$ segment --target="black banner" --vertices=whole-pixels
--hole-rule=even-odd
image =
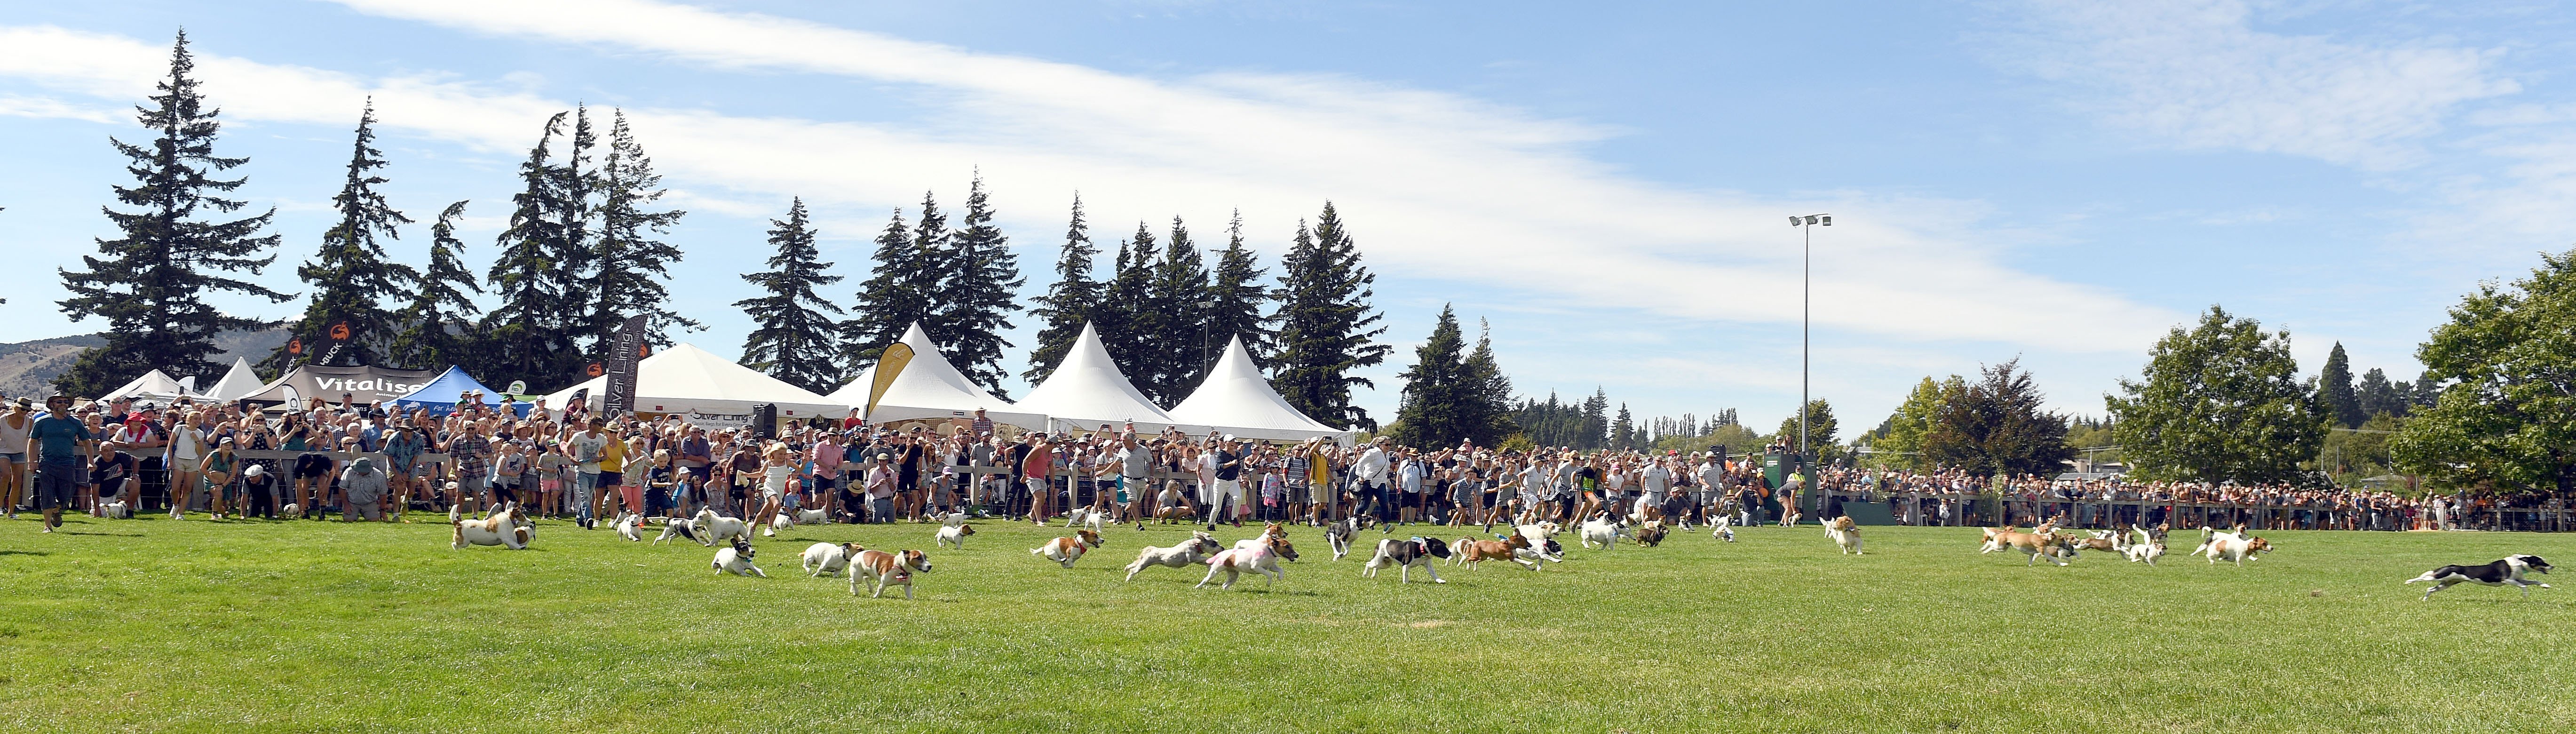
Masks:
[[[629,318],[620,326],[607,357],[603,376],[605,380],[600,417],[612,418],[629,413],[636,400],[636,384],[640,363],[647,352],[646,333],[647,316],[640,314]]]

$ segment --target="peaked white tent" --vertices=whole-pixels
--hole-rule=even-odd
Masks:
[[[1179,421],[1144,397],[1124,376],[1089,323],[1053,372],[1017,404],[1017,410],[1046,415],[1059,425],[1072,429],[1093,430],[1102,424],[1117,426],[1132,420],[1140,432],[1150,433],[1176,426],[1190,433],[1205,433],[1206,427]]]
[[[1310,419],[1285,401],[1259,371],[1239,336],[1231,340],[1225,352],[1196,391],[1168,413],[1174,420],[1205,425],[1244,437],[1275,440],[1302,440],[1319,436],[1344,441],[1353,434],[1334,429]]]
[[[865,416],[872,424],[921,419],[972,418],[972,410],[983,407],[991,420],[1033,430],[1044,430],[1047,416],[1022,409],[995,397],[966,378],[937,348],[918,323],[911,324],[900,343],[911,349],[912,357],[898,369],[884,394],[876,402],[875,409]],[[867,407],[869,395],[883,362],[862,373],[858,380],[834,393],[832,398],[861,409]]]
[[[839,418],[847,414],[847,405],[784,382],[684,342],[646,357],[639,365],[634,411],[656,413],[696,413],[737,417],[748,414],[756,404],[777,404],[781,419]],[[604,396],[606,377],[598,377],[545,396],[549,408],[568,406],[574,393],[587,388],[591,408],[597,409]]]
[[[173,400],[181,396],[195,397],[194,393],[179,382],[158,369],[153,369],[126,384],[99,397],[103,400],[114,400],[120,398]]]
[[[265,383],[257,377],[256,373],[246,358],[238,357],[233,365],[205,394],[207,398],[218,402],[234,400],[257,392]]]

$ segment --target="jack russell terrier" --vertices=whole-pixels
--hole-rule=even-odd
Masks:
[[[640,537],[640,526],[643,521],[643,517],[640,513],[628,512],[621,512],[614,526],[616,532],[623,540],[640,542],[644,539]]]
[[[971,525],[962,523],[954,526],[943,526],[935,533],[935,542],[938,547],[945,548],[952,546],[962,549],[964,538],[975,533]]]
[[[1825,524],[1826,532],[1844,554],[1863,555],[1861,532],[1854,520],[1846,515],[1837,518]]]
[[[913,576],[917,573],[928,573],[933,569],[925,553],[917,550],[903,550],[892,553],[873,550],[862,550],[850,562],[851,591],[855,597],[863,580],[873,585],[872,598],[881,597],[884,587],[898,585],[904,587],[905,599],[913,599]]]
[[[2069,565],[2065,559],[2073,555],[2073,550],[2064,546],[2051,525],[2044,524],[2031,533],[2021,533],[2009,526],[1998,528],[1984,528],[1985,540],[1980,554],[2006,549],[2012,549],[2024,552],[2030,557],[2025,566],[2034,565],[2041,557],[2046,557],[2059,567]]]
[[[855,543],[814,543],[802,553],[802,565],[812,578],[838,574],[844,570],[851,557],[866,549]]]
[[[1638,545],[1646,547],[1658,547],[1669,532],[1660,518],[1645,521],[1632,536]]]
[[[477,520],[465,520],[460,506],[452,505],[449,517],[454,529],[452,547],[460,550],[472,545],[503,546],[513,550],[524,550],[532,538],[532,529],[522,522],[525,517],[514,503],[509,503],[489,517]]]
[[[685,518],[675,518],[668,521],[660,535],[653,541],[652,545],[657,545],[676,537],[698,542],[710,547],[714,544],[710,541],[703,539],[697,531],[693,520]]]
[[[1391,566],[1399,567],[1402,583],[1409,583],[1409,570],[1418,565],[1425,569],[1435,583],[1445,584],[1446,580],[1439,577],[1433,564],[1433,560],[1452,556],[1452,552],[1445,542],[1435,538],[1420,538],[1400,539],[1388,538],[1380,541],[1372,558],[1365,564],[1361,576],[1374,579],[1380,569]]]
[[[2523,598],[2527,599],[2529,587],[2552,588],[2549,584],[2527,581],[2524,577],[2526,570],[2548,574],[2553,567],[2539,555],[2510,555],[2494,562],[2477,566],[2447,565],[2427,572],[2404,583],[2429,582],[2433,584],[2418,601],[2428,600],[2432,594],[2458,584],[2472,582],[2490,586],[2515,586],[2520,588]]]
[[[2236,565],[2241,567],[2244,561],[2250,559],[2260,560],[2255,554],[2272,550],[2271,544],[2265,539],[2236,532],[2213,531],[2204,526],[2204,539],[2200,547],[2193,553],[2205,555],[2212,566],[2222,556],[2229,558]]]
[[[1624,521],[1613,521],[1608,512],[1602,512],[1580,525],[1578,536],[1582,546],[1588,549],[1598,547],[1606,550],[1613,546],[1618,538],[1627,534]]]
[[[733,538],[747,539],[751,537],[751,525],[743,519],[720,516],[711,508],[702,508],[694,520],[701,542],[711,546],[718,542]]]
[[[1090,530],[1096,533],[1105,532],[1105,527],[1112,518],[1106,510],[1095,510],[1087,508],[1075,508],[1069,511],[1065,527],[1072,528],[1079,526]]]
[[[1505,535],[1502,540],[1483,540],[1472,538],[1462,538],[1452,546],[1453,558],[1471,570],[1478,568],[1483,560],[1505,560],[1525,567],[1533,571],[1542,570],[1539,563],[1524,558],[1522,552],[1530,549],[1529,541],[1520,534]]]
[[[1145,568],[1157,566],[1179,568],[1200,564],[1225,549],[1213,537],[1202,531],[1193,531],[1191,538],[1178,545],[1166,548],[1149,546],[1143,549],[1136,560],[1127,566],[1126,580],[1130,581]]]
[[[718,574],[731,573],[743,576],[756,576],[767,578],[765,573],[752,562],[756,554],[754,549],[746,539],[740,537],[732,538],[732,545],[717,551],[710,565]]]
[[[1099,534],[1088,529],[1077,530],[1076,537],[1060,537],[1052,539],[1039,548],[1030,549],[1030,553],[1060,564],[1064,568],[1070,569],[1079,558],[1090,549],[1102,545]]]
[[[1333,553],[1334,560],[1340,560],[1348,555],[1353,537],[1360,531],[1376,522],[1372,516],[1363,513],[1333,523],[1327,527],[1325,535]]]
[[[1221,551],[1209,560],[1209,570],[1205,578],[1193,588],[1203,588],[1205,584],[1215,580],[1219,573],[1224,573],[1227,579],[1220,585],[1221,590],[1228,590],[1239,578],[1240,574],[1248,571],[1265,577],[1265,591],[1285,575],[1278,562],[1279,556],[1273,549],[1274,545],[1286,543],[1284,538],[1273,539],[1272,545],[1262,545],[1249,549],[1235,548]]]

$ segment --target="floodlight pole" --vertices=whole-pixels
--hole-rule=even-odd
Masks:
[[[1802,311],[1801,334],[1801,399],[1798,422],[1799,426],[1798,457],[1802,465],[1813,461],[1809,447],[1810,379],[1812,290],[1812,230],[1815,225],[1832,226],[1831,214],[1791,216],[1792,225],[1802,230]],[[1809,487],[1808,492],[1816,492],[1817,488]]]

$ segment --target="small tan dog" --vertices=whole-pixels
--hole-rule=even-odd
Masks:
[[[856,596],[863,580],[873,586],[872,598],[881,597],[883,589],[888,586],[899,585],[904,587],[905,599],[913,599],[913,574],[928,573],[933,569],[925,553],[917,550],[903,550],[892,553],[875,550],[861,550],[849,563],[852,595]]]
[[[514,550],[524,550],[531,539],[531,529],[524,524],[524,517],[515,503],[508,503],[489,517],[477,520],[465,520],[460,506],[452,505],[449,517],[454,530],[452,548],[461,550],[471,545],[498,545]]]
[[[1844,554],[1864,555],[1860,530],[1853,518],[1847,515],[1836,518],[1825,525],[1826,532]]]
[[[1030,553],[1058,563],[1064,568],[1070,569],[1079,558],[1092,548],[1099,547],[1102,543],[1099,535],[1090,529],[1077,530],[1076,537],[1060,537],[1052,539],[1039,548],[1031,549]]]

